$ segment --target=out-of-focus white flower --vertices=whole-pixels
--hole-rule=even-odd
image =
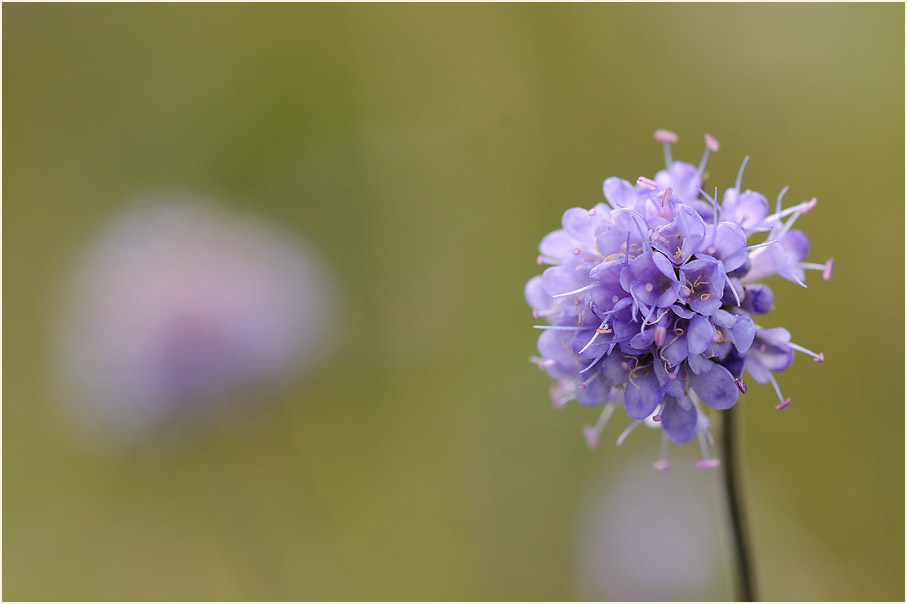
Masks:
[[[254,398],[255,393],[303,370],[319,350],[331,325],[331,296],[326,274],[317,258],[294,235],[254,217],[227,212],[196,199],[143,202],[129,208],[109,223],[76,267],[59,327],[56,367],[65,400],[74,419],[118,440],[136,440],[170,424],[184,424],[225,406]]]

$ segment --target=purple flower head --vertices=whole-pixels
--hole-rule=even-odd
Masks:
[[[617,437],[618,445],[641,423],[662,431],[664,454],[655,467],[667,468],[667,442],[681,444],[697,438],[703,453],[698,467],[715,467],[718,462],[709,455],[709,412],[732,407],[747,390],[744,373],[758,383],[771,383],[783,409],[791,403],[782,396],[774,373],[787,369],[797,351],[823,362],[825,357],[791,342],[788,330],[758,328],[751,317],[768,313],[774,305],[773,290],[758,281],[773,274],[805,286],[805,270],[821,270],[825,281],[832,276],[833,260],[821,264],[804,262],[810,246],[804,233],[792,228],[797,219],[817,206],[814,199],[782,209],[786,188],[778,195],[774,211],[762,193],[741,189],[746,157],[731,188],[710,194],[702,190],[708,157],[721,146],[708,134],[704,153],[698,165],[672,160],[671,147],[677,135],[659,130],[655,138],[665,146],[665,167],[652,178],[640,176],[634,182],[613,176],[602,184],[605,201],[588,210],[575,207],[564,212],[562,227],[542,238],[538,263],[552,265],[527,283],[524,294],[536,318],[543,318],[535,362],[558,382],[552,389],[552,400],[558,408],[573,400],[587,406],[604,406],[598,421],[582,429],[588,445],[595,449],[616,408],[622,407],[632,423]]]

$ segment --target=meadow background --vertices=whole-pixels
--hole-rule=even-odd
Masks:
[[[626,467],[643,487],[674,480],[657,513],[670,518],[682,504],[708,511],[702,531],[719,543],[701,592],[655,591],[666,569],[644,569],[652,581],[630,596],[727,600],[732,594],[716,473],[690,471],[695,452],[675,446],[674,478],[649,470],[658,453],[658,436],[641,429],[620,449],[612,445],[623,423],[610,426],[599,451],[586,450],[580,427],[598,416],[595,409],[550,407],[547,377],[528,362],[538,334],[522,294],[525,281],[538,272],[535,247],[568,207],[598,203],[604,177],[651,175],[663,165],[655,128],[676,130],[675,157],[697,163],[706,131],[723,143],[708,165],[714,183],[730,187],[744,154],[752,156],[743,184],[773,197],[789,184],[788,203],[818,196],[819,207],[797,223],[811,237],[813,262],[836,257],[836,277],[827,283],[811,272],[808,289],[775,279],[776,310],[763,322],[790,327],[796,342],[826,353],[827,362],[816,366],[803,356],[779,379],[793,406],[777,413],[772,389],[753,384],[740,402],[746,487],[762,597],[783,600],[904,600],[904,382],[902,349],[904,272],[904,5],[895,4],[723,5],[354,5],[3,4],[3,599],[552,600],[625,598],[617,585],[592,585],[585,574],[608,562],[583,550],[587,507],[620,517],[626,510],[602,510],[593,493],[610,490]],[[333,355],[268,404],[219,418],[182,445],[103,453],[79,442],[53,399],[51,360],[59,285],[70,257],[138,193],[161,189],[197,193],[280,222],[321,250],[337,282],[342,329]],[[639,537],[657,549],[657,534]]]

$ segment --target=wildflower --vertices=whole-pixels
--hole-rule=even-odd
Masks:
[[[654,137],[665,146],[665,167],[652,178],[640,177],[634,183],[614,176],[603,181],[604,200],[591,209],[571,208],[565,212],[561,228],[545,236],[540,246],[539,263],[551,266],[527,283],[525,296],[536,318],[545,318],[534,362],[558,382],[552,390],[552,401],[557,408],[574,399],[584,405],[604,406],[598,422],[582,429],[588,445],[595,449],[616,407],[621,406],[633,421],[618,437],[618,446],[640,423],[661,430],[663,445],[657,469],[667,468],[667,442],[682,443],[698,438],[703,455],[698,467],[714,467],[718,462],[710,456],[711,439],[707,409],[730,409],[747,390],[744,371],[760,384],[772,384],[779,399],[778,410],[789,406],[774,375],[790,366],[795,350],[822,362],[824,356],[790,342],[790,333],[782,328],[762,328],[751,317],[768,313],[774,304],[773,291],[759,280],[776,275],[805,287],[805,270],[821,270],[825,281],[832,277],[833,259],[823,264],[804,262],[810,246],[804,232],[792,228],[797,219],[817,206],[815,198],[783,209],[784,188],[778,196],[774,213],[763,194],[741,188],[748,157],[744,159],[733,187],[713,196],[701,188],[709,154],[721,148],[717,140],[706,134],[706,149],[698,165],[672,160],[671,145],[678,137],[669,131],[658,130]],[[749,239],[765,233],[761,243]]]
[[[186,425],[230,404],[244,401],[304,366],[314,355],[330,322],[328,284],[317,259],[289,234],[252,217],[229,214],[197,200],[149,201],[129,208],[111,222],[77,265],[58,336],[57,369],[71,418],[113,443],[140,441],[164,426]]]

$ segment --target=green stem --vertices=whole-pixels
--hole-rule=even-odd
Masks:
[[[727,502],[731,527],[739,601],[757,601],[753,564],[749,551],[749,543],[744,515],[743,503],[738,474],[738,463],[735,443],[737,406],[727,409],[723,414],[722,439],[723,456],[722,463]]]

